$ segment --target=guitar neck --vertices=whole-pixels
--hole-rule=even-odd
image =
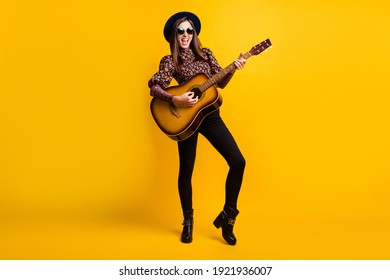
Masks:
[[[201,92],[207,91],[206,90],[212,86],[213,86],[221,80],[228,74],[236,68],[236,67],[233,61],[232,63],[219,72],[207,81],[198,87]],[[249,51],[242,56],[246,59],[247,59],[252,56],[251,55]]]

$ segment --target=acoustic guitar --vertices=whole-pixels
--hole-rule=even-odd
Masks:
[[[150,107],[153,118],[160,129],[170,138],[174,140],[179,141],[186,139],[192,135],[197,129],[205,117],[219,108],[222,104],[222,98],[214,84],[217,83],[236,67],[234,62],[209,79],[205,74],[201,73],[194,76],[186,82],[176,86],[172,86],[165,89],[168,93],[177,96],[181,95],[187,92],[193,92],[198,98],[198,102],[192,107],[177,107],[170,103],[154,97],[151,102]],[[269,39],[267,39],[253,47],[243,55],[245,59],[261,53],[272,45]]]

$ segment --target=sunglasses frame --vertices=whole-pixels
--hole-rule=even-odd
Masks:
[[[195,31],[194,28],[190,27],[186,29],[179,27],[181,28],[177,28],[176,32],[178,33],[176,34],[182,35],[186,32],[189,35],[193,35]]]

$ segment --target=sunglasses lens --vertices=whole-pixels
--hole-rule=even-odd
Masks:
[[[186,30],[184,28],[178,28],[177,30],[177,34],[182,35],[186,32],[184,31],[188,32],[186,33],[190,35],[194,34],[194,29],[190,27]]]

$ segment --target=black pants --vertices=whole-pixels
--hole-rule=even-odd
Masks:
[[[182,209],[184,211],[192,209],[192,185],[191,181],[195,162],[198,134],[201,133],[214,147],[224,158],[229,166],[229,170],[226,181],[225,188],[225,203],[224,208],[229,207],[236,209],[238,197],[242,182],[245,166],[245,160],[238,147],[233,137],[221,118],[218,110],[209,115],[205,118],[197,131],[192,136],[185,140],[178,142],[180,165],[178,182],[179,192]]]

